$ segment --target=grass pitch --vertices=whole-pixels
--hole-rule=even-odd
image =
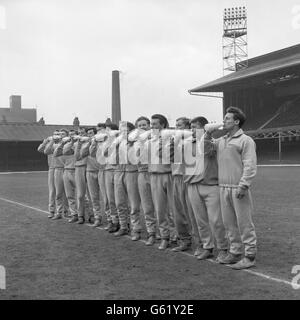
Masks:
[[[117,239],[103,230],[93,229],[85,225],[70,225],[65,220],[53,221],[47,219],[45,213],[0,199],[0,264],[6,268],[6,290],[0,290],[0,299],[189,299],[300,299],[300,290],[295,290],[288,284],[264,278],[264,275],[291,282],[294,276],[291,272],[293,265],[300,265],[300,167],[264,167],[259,169],[252,190],[255,206],[254,222],[256,227],[258,239],[258,248],[257,267],[252,270],[258,274],[253,274],[243,271],[234,271],[227,267],[207,261],[200,261],[188,255],[169,251],[161,252],[156,247],[146,247],[143,242],[133,242],[127,238]],[[39,209],[47,211],[47,173],[17,173],[0,176],[0,198],[6,199]]]

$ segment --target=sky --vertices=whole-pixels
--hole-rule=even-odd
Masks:
[[[221,99],[194,96],[188,95],[188,90],[223,76],[222,47],[223,9],[228,7],[246,6],[248,14],[248,48],[249,58],[300,43],[300,0],[248,0],[209,0],[9,0],[0,0],[0,107],[8,107],[9,96],[14,94],[22,96],[22,107],[27,108],[37,108],[38,119],[43,116],[47,124],[71,124],[76,115],[82,124],[93,125],[111,116],[111,70],[120,70],[121,102],[122,120],[133,121],[141,115],[150,117],[153,113],[161,113],[167,116],[172,126],[177,118],[183,116],[191,117],[204,116],[210,121],[220,121],[222,117]]]

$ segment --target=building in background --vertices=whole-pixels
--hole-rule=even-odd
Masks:
[[[31,171],[48,170],[47,157],[36,150],[43,139],[53,134],[56,129],[66,128],[67,129],[76,128],[75,126],[65,125],[42,125],[38,123],[6,123],[0,122],[0,171]]]
[[[235,106],[240,108],[247,114],[247,120],[244,126],[244,130],[253,137],[256,143],[258,159],[259,163],[299,163],[300,149],[300,45],[290,47],[247,60],[247,68],[236,68],[237,71],[208,83],[189,90],[189,94],[198,95],[216,93],[223,93],[223,114],[229,106]]]
[[[92,125],[81,125],[78,117],[75,117],[72,124],[63,125],[51,124],[46,124],[43,117],[37,122],[37,109],[22,109],[21,104],[21,96],[10,96],[10,108],[0,108],[0,171],[37,171],[48,170],[47,156],[38,152],[37,149],[44,139],[52,135],[54,131],[64,128],[68,130],[73,129],[77,130],[80,127],[89,127],[96,126],[97,122]],[[111,123],[110,119],[107,119],[107,122]],[[100,118],[98,122],[102,121]]]
[[[9,108],[0,108],[0,123],[35,123],[37,120],[37,110],[33,108],[31,109],[22,109],[21,99],[21,95],[12,95],[9,99]]]
[[[43,139],[53,134],[56,129],[66,128],[67,129],[78,129],[80,124],[79,120],[76,116],[72,125],[46,125],[43,118],[37,121],[37,109],[22,109],[21,102],[21,96],[15,95],[10,97],[10,108],[0,108],[0,171],[17,171],[48,170],[47,157],[36,150]]]

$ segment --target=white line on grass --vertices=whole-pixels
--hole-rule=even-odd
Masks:
[[[276,164],[272,165],[256,165],[259,167],[299,167],[300,165],[300,164]]]
[[[37,208],[26,205],[22,203],[17,202],[4,198],[0,197],[0,200],[16,205],[17,205],[30,209],[44,213],[48,214],[48,211],[47,211]]]
[[[292,286],[292,283],[286,280],[272,277],[259,272],[253,271],[254,270],[243,269],[245,270],[241,270],[241,271],[249,273],[275,282],[287,284],[287,285]],[[14,201],[4,198],[0,197],[0,201],[1,200],[5,202],[24,207],[30,209],[40,212],[48,214],[48,211],[47,211],[37,208],[18,202]],[[187,252],[175,252],[184,255],[195,258],[194,255]],[[220,264],[214,260],[210,259],[206,259],[208,261],[215,264]],[[98,227],[95,229],[104,230],[104,228],[102,227]],[[86,226],[91,227],[93,226],[90,224],[85,224]],[[146,243],[146,241],[141,239],[140,242]],[[130,239],[130,235],[125,237]],[[166,249],[170,251],[172,250],[170,249]]]
[[[25,172],[0,172],[0,175],[4,175],[17,174],[24,174],[39,173],[46,173],[49,171],[27,171]]]

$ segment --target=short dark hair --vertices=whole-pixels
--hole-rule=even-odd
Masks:
[[[175,122],[179,121],[183,121],[185,126],[185,127],[190,128],[190,119],[186,117],[181,117],[175,120],[177,121]]]
[[[59,131],[63,132],[61,131],[65,132],[68,136],[69,132],[67,129],[63,128],[59,130]]]
[[[239,127],[241,128],[245,122],[246,121],[246,117],[245,113],[239,108],[235,107],[230,106],[232,107],[230,107],[226,109],[226,113],[232,113],[233,115],[234,120],[239,120]]]
[[[107,127],[110,128],[112,130],[118,130],[118,126],[116,124],[110,123],[111,124],[106,124],[106,129]]]
[[[127,121],[126,123],[128,131],[130,132],[135,129],[135,127],[133,123]]]
[[[152,115],[151,119],[158,119],[161,125],[165,127],[163,128],[168,128],[169,126],[169,125],[168,121],[166,117],[160,114],[155,114],[153,115]]]
[[[90,127],[92,128],[88,128],[87,131],[87,132],[91,130],[93,130],[94,134],[98,133],[97,132],[96,128],[94,127]]]
[[[202,126],[200,127],[204,127],[208,122],[208,121],[205,117],[201,116],[197,117],[196,117],[191,120],[191,124],[194,123],[198,123]]]
[[[142,116],[138,118],[135,122],[135,125],[137,128],[138,122],[143,120],[147,122],[148,125],[150,125],[150,119],[144,116]]]
[[[103,128],[106,128],[107,125],[104,123],[99,123],[98,122],[97,127]]]
[[[86,134],[87,132],[87,128],[83,127],[80,127],[79,130],[84,130],[85,132]]]

